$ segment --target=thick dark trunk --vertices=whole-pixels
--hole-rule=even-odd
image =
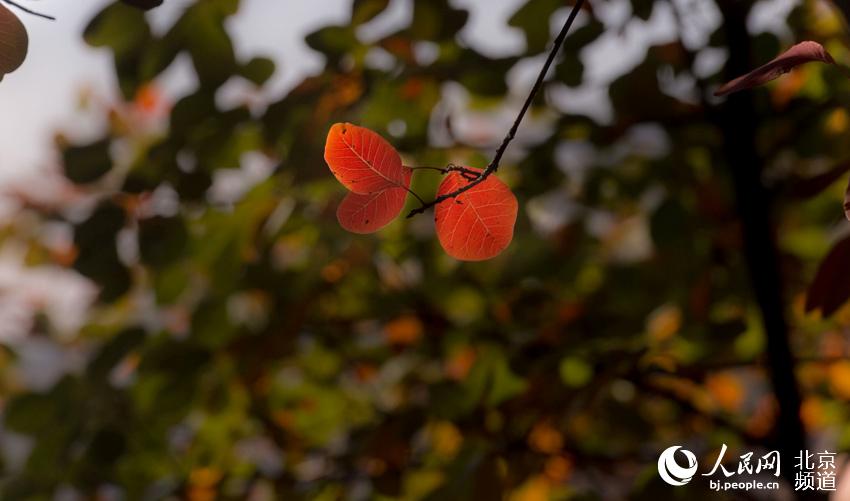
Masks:
[[[795,366],[790,347],[778,253],[771,215],[771,196],[761,180],[762,161],[756,149],[755,137],[758,120],[754,107],[752,91],[735,93],[729,97],[720,114],[727,163],[731,171],[738,211],[742,226],[745,256],[755,297],[761,312],[765,332],[768,370],[779,411],[773,438],[776,443],[768,445],[779,450],[782,458],[782,473],[793,487],[794,477],[793,458],[806,447],[805,433],[799,414],[801,400],[795,376]],[[724,28],[730,53],[726,71],[729,79],[746,73],[756,66],[751,58],[750,36],[745,26],[751,2],[736,0],[720,1],[724,19]]]

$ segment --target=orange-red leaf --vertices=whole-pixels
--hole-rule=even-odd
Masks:
[[[456,259],[468,261],[478,261],[493,258],[504,250],[511,243],[518,210],[518,204],[516,198],[507,186],[495,176],[489,176],[486,180],[453,199],[446,200],[438,205],[435,210],[436,231],[440,242],[447,253]],[[470,182],[457,172],[451,172],[443,181],[438,190],[437,196],[448,195]]]
[[[363,195],[380,192],[390,188],[404,186],[405,174],[400,155],[388,142],[375,132],[365,128],[346,123],[336,123],[329,131],[325,148],[325,159],[335,177],[352,192]]]
[[[363,234],[376,232],[388,224],[399,215],[405,204],[412,171],[408,168],[404,168],[405,178],[403,187],[388,188],[382,191],[370,194],[349,193],[338,206],[337,217],[342,227],[350,232]]]
[[[792,47],[774,59],[754,70],[723,85],[715,93],[716,97],[762,85],[788,72],[795,67],[805,63],[817,61],[834,65],[834,60],[821,44],[811,41],[804,41]]]

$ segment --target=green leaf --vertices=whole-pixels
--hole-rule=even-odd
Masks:
[[[565,55],[563,60],[556,66],[556,78],[562,83],[570,87],[577,87],[582,84],[584,75],[584,66],[580,59],[576,53],[570,53]]]
[[[141,261],[153,267],[162,267],[171,263],[184,255],[189,238],[188,230],[183,220],[179,215],[170,217],[155,217],[139,221],[139,244]]]
[[[120,261],[117,251],[116,237],[119,230],[124,226],[125,214],[123,209],[111,202],[105,202],[96,208],[92,215],[75,229],[74,240],[78,253],[74,266],[77,271],[95,281],[101,288],[100,298],[106,302],[111,302],[123,295],[130,288],[131,278],[128,270]]]
[[[414,39],[438,42],[443,41],[452,41],[466,24],[469,17],[469,12],[463,9],[456,9],[446,0],[414,0],[413,22],[409,30],[411,35]]]
[[[582,359],[577,357],[566,357],[560,362],[559,371],[562,380],[568,387],[581,387],[587,384],[591,379],[593,375],[593,368],[586,362]]]
[[[163,4],[163,0],[122,0],[125,4],[144,10],[150,10]]]
[[[494,345],[486,345],[480,349],[475,363],[465,383],[470,403],[482,402],[488,406],[494,407],[524,391],[526,387],[526,382],[511,371],[508,361],[501,348]]]
[[[564,5],[562,0],[529,0],[511,16],[508,22],[510,26],[518,28],[522,30],[525,36],[527,49],[528,53],[535,54],[544,51],[547,47],[550,41],[551,36],[549,26],[549,20],[555,11]]]
[[[389,0],[354,0],[352,7],[352,17],[351,24],[355,26],[365,23],[373,19],[387,8],[390,2]]]
[[[216,1],[208,3],[199,3],[192,6],[181,19],[179,24],[182,35],[203,88],[217,88],[232,76],[237,73],[239,69],[231,40],[224,26],[224,20],[230,15],[231,9],[226,5]]]
[[[122,3],[114,3],[101,11],[89,24],[85,29],[83,37],[88,44],[95,47],[108,47],[118,56],[122,56],[139,51],[150,41],[151,34],[143,12]]]
[[[96,181],[109,172],[112,166],[112,162],[109,151],[111,142],[109,138],[85,145],[67,147],[63,153],[65,176],[71,181],[77,184],[86,184]]]
[[[128,354],[143,343],[146,337],[145,331],[140,328],[129,328],[117,334],[103,344],[88,366],[87,371],[90,377],[97,379],[105,379],[113,368]]]
[[[655,0],[632,0],[632,5],[633,15],[644,21],[648,21],[651,17],[654,9]]]
[[[527,385],[524,379],[514,374],[510,368],[507,359],[499,352],[501,356],[494,358],[492,369],[490,390],[486,400],[486,404],[494,407],[516,396],[525,391]]]
[[[332,60],[337,60],[343,55],[347,53],[360,44],[353,31],[349,26],[327,26],[305,36],[305,41],[309,47],[320,52]]]
[[[233,339],[237,332],[229,317],[227,307],[227,299],[207,298],[195,310],[191,322],[192,338],[202,345],[213,348],[220,347]]]
[[[275,71],[275,63],[271,59],[262,57],[255,57],[239,69],[239,74],[243,77],[257,85],[261,86],[267,82],[273,75]]]
[[[126,450],[127,446],[127,439],[124,431],[116,426],[110,426],[96,431],[89,445],[87,452],[87,459],[92,463],[103,468],[107,468],[122,456]]]
[[[49,394],[28,393],[15,397],[8,402],[4,414],[4,425],[15,432],[34,434],[53,425],[57,412],[56,407]]]

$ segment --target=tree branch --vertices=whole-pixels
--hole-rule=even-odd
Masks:
[[[476,180],[479,176],[480,172],[472,169],[450,163],[445,167],[421,166],[404,166],[412,171],[419,170],[431,170],[440,172],[442,174],[447,174],[451,172],[460,172],[463,177],[470,181]],[[424,205],[426,203],[420,199]]]
[[[453,192],[436,197],[433,201],[424,204],[420,207],[412,210],[407,216],[407,218],[420,214],[446,200],[454,198],[481,183],[492,174],[498,170],[501,160],[508,146],[514,138],[525,115],[542,87],[545,78],[553,62],[564,42],[575,19],[585,0],[577,0],[563,27],[558,35],[530,93],[507,135],[497,150],[493,159],[486,169],[466,185]]]
[[[13,0],[1,0],[4,2],[26,13],[39,17],[50,20],[55,20],[55,17],[32,10],[20,4]]]

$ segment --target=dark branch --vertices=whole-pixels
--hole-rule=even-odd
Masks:
[[[412,171],[419,170],[431,170],[439,172],[442,174],[447,174],[451,172],[460,172],[463,177],[470,181],[477,179],[480,173],[479,171],[449,163],[446,167],[422,166],[404,166]]]
[[[20,4],[13,0],[1,0],[4,2],[26,13],[39,17],[50,20],[55,20],[55,17],[32,10]]]
[[[422,213],[444,201],[458,196],[484,181],[488,177],[498,170],[501,160],[507,148],[515,136],[524,117],[540,90],[547,74],[565,40],[574,21],[585,0],[577,0],[563,27],[555,40],[552,48],[543,66],[531,91],[510,130],[497,150],[493,159],[486,169],[479,174],[466,185],[451,193],[442,195],[416,209],[411,210],[407,217],[409,218]]]
[[[478,178],[480,173],[479,171],[470,169],[462,166],[458,166],[453,164],[450,164],[443,170],[445,174],[451,172],[459,172],[463,177],[469,181],[474,181]]]
[[[431,170],[440,172],[444,174],[446,173],[446,169],[444,168],[429,166],[405,166],[409,169],[413,171],[420,170]]]

